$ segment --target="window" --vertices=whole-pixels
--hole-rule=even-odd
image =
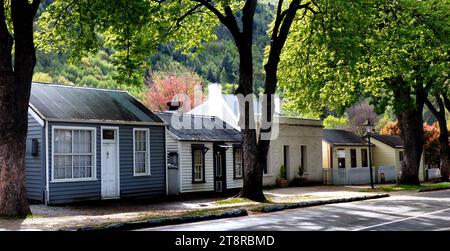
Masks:
[[[193,179],[193,183],[201,183],[205,182],[205,176],[204,155],[205,149],[203,145],[192,145],[192,151]]]
[[[116,131],[112,129],[103,129],[102,135],[104,141],[105,140],[115,140],[115,133]]]
[[[174,152],[169,152],[168,157],[168,168],[173,169],[178,169],[178,153]]]
[[[290,166],[290,160],[289,151],[289,147],[288,145],[284,145],[283,148],[283,164],[285,168],[286,172],[282,175],[286,176],[281,178],[287,178],[287,170],[289,170]]]
[[[134,146],[134,175],[138,176],[141,175],[150,175],[149,158],[149,129],[134,129],[134,134],[133,138]]]
[[[307,146],[303,145],[302,144],[300,151],[300,165],[302,168],[304,173],[307,172]]]
[[[361,155],[362,163],[362,167],[368,167],[368,153],[367,149],[361,149]]]
[[[356,149],[350,149],[351,163],[351,168],[356,168],[357,166],[357,160],[356,153]]]
[[[243,149],[240,147],[235,147],[234,150],[234,178],[236,179],[243,178]]]
[[[337,153],[338,167],[339,168],[346,168],[345,161],[345,150],[343,149],[338,149]]]
[[[402,162],[404,161],[404,152],[403,151],[399,151],[399,161]]]
[[[53,168],[52,172],[53,180],[58,181],[91,179],[95,178],[95,166],[93,165],[95,156],[94,151],[95,153],[95,128],[87,128],[75,129],[54,127],[53,136]]]

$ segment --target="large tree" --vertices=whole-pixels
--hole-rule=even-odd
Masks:
[[[283,55],[282,76],[281,82],[292,102],[298,103],[297,107],[305,109],[330,108],[342,110],[350,105],[361,96],[366,96],[380,113],[388,106],[393,107],[398,120],[405,151],[405,162],[399,182],[405,184],[419,184],[418,176],[420,159],[424,144],[423,120],[422,115],[428,93],[434,88],[436,79],[448,74],[448,50],[449,46],[448,31],[450,1],[431,0],[427,1],[404,0],[394,1],[374,0],[352,1],[322,0],[322,15],[313,22],[295,22],[296,32],[288,42],[291,49]],[[298,90],[304,91],[302,95],[298,95]],[[292,85],[292,80],[299,81]]]
[[[81,1],[55,1],[41,20],[43,44],[51,48],[58,48],[71,51],[76,55],[83,51],[93,50],[101,42],[118,50],[116,57],[126,73],[126,71],[140,66],[152,47],[161,42],[172,42],[187,53],[193,48],[198,49],[203,41],[215,38],[213,30],[220,23],[226,28],[233,39],[239,55],[239,67],[238,86],[234,94],[253,95],[254,76],[253,47],[254,21],[256,8],[258,4],[258,0],[187,0],[173,1],[157,0],[113,1]],[[264,92],[269,98],[264,100],[263,118],[267,120],[260,129],[251,127],[255,124],[255,117],[251,108],[253,99],[247,107],[244,102],[240,102],[241,107],[245,107],[245,116],[241,116],[241,128],[244,157],[244,183],[241,196],[258,201],[266,200],[262,191],[262,176],[270,141],[260,135],[270,134],[273,115],[273,103],[271,94],[275,94],[277,87],[277,73],[281,53],[295,19],[299,19],[309,13],[316,13],[317,7],[312,0],[278,0],[273,24],[268,31],[271,41],[266,51],[266,60],[264,66],[265,77]]]
[[[26,215],[31,212],[26,198],[25,175],[25,149],[27,130],[27,116],[32,77],[36,59],[33,38],[33,29],[34,17],[41,1],[15,0],[8,1],[0,0],[0,118],[0,172],[0,215],[13,216]]]

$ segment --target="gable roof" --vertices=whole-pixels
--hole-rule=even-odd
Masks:
[[[401,135],[387,135],[375,134],[371,134],[370,136],[375,139],[391,147],[396,148],[403,148],[403,142],[400,136]],[[366,137],[367,136],[363,137],[366,138]]]
[[[140,102],[125,91],[120,91],[90,88],[38,83],[32,83],[30,102],[30,107],[47,121],[87,122],[92,122],[105,123],[109,122],[153,124],[156,123],[163,124],[163,121]]]
[[[355,134],[351,132],[343,130],[335,129],[324,129],[323,132],[323,139],[329,143],[333,145],[340,146],[366,146],[367,144],[368,143]]]
[[[216,117],[212,116],[202,116],[186,114],[180,114],[173,112],[162,112],[157,114],[168,124],[168,130],[174,134],[179,140],[188,141],[216,141],[241,142],[241,136],[240,132]]]

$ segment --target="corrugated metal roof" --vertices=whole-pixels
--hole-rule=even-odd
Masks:
[[[169,131],[181,140],[196,141],[218,141],[241,142],[241,136],[240,132],[216,117],[210,116],[204,116],[185,114],[178,114],[171,112],[163,112],[158,114],[169,126]]]
[[[403,141],[400,136],[401,135],[385,135],[375,134],[371,134],[370,136],[385,144],[394,148],[403,148]]]
[[[323,132],[323,138],[328,142],[334,145],[367,145],[367,142],[366,142],[354,133],[348,131],[335,129],[324,129]]]
[[[33,83],[31,89],[30,104],[41,115],[47,120],[72,121],[86,121],[131,122],[162,123],[162,120],[136,99],[124,91],[119,91],[89,88],[47,84],[37,83]]]

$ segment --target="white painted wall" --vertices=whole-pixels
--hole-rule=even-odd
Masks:
[[[310,181],[321,182],[323,174],[322,173],[322,131],[321,122],[315,121],[316,125],[280,124],[280,132],[278,138],[271,142],[268,157],[268,174],[264,174],[264,185],[272,185],[276,184],[276,179],[279,175],[280,168],[284,162],[283,145],[289,145],[289,167],[287,171],[288,179],[291,180],[298,176],[298,168],[300,164],[300,149],[301,145],[305,145],[307,148],[307,154],[306,158],[307,166],[303,177]],[[299,123],[307,120],[296,119]]]

